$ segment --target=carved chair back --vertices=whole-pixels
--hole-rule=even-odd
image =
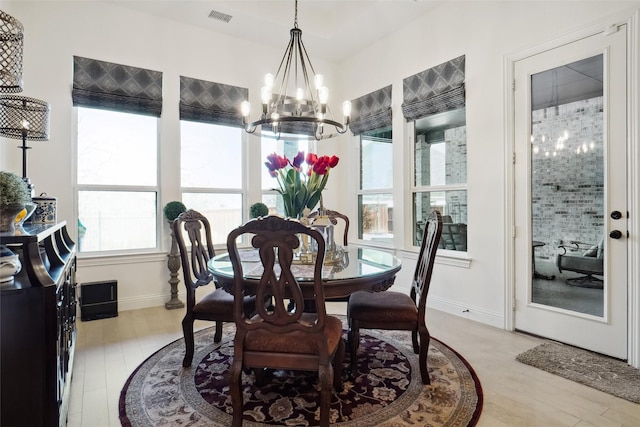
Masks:
[[[208,260],[215,256],[215,252],[211,236],[211,229],[208,219],[195,210],[189,209],[178,216],[173,223],[173,232],[180,252],[183,275],[187,293],[187,310],[191,310],[195,304],[195,290],[200,286],[207,285],[213,281],[213,275],[207,268],[207,264]],[[185,238],[185,234],[190,246],[190,253]]]
[[[322,332],[326,316],[322,272],[325,249],[324,239],[319,232],[296,221],[276,216],[269,216],[251,220],[228,235],[227,245],[234,272],[234,297],[237,302],[245,293],[243,278],[244,272],[239,256],[237,244],[238,237],[247,234],[251,235],[251,245],[258,250],[263,269],[256,292],[257,299],[261,300],[266,296],[272,295],[272,306],[257,306],[257,315],[252,318],[247,317],[239,304],[234,306],[234,316],[238,333],[242,334],[249,330],[262,328],[274,333],[285,333],[295,331]],[[300,236],[307,236],[317,242],[318,254],[312,266],[316,309],[317,313],[313,322],[309,322],[308,316],[302,317],[305,305],[301,287],[292,269],[294,265],[294,254],[300,243]],[[295,307],[288,309],[288,300],[293,300]]]
[[[339,218],[344,222],[343,246],[348,246],[348,234],[350,222],[349,223],[349,218],[345,215],[339,212],[332,210],[324,209],[323,211],[333,225],[337,225]],[[315,218],[319,216],[319,212],[314,210],[309,216],[309,218]]]
[[[425,318],[426,302],[437,250],[442,231],[442,215],[437,211],[432,211],[426,222],[421,247],[412,282],[411,297],[416,303],[418,310],[418,318],[423,324]]]

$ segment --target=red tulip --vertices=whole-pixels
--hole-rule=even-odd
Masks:
[[[313,170],[316,174],[321,175],[323,175],[327,173],[329,166],[329,160],[328,156],[323,156],[318,158],[316,163],[313,166]]]
[[[306,163],[311,166],[313,166],[316,162],[318,158],[316,154],[312,153],[308,153],[306,157]]]
[[[301,166],[305,158],[304,152],[300,151],[294,158],[292,164],[292,165],[295,169],[299,171],[301,170]]]
[[[268,162],[264,162],[270,173],[286,167],[288,163],[286,156],[282,156],[282,157],[275,153],[270,154],[267,157]]]
[[[329,167],[333,168],[334,167],[338,164],[339,160],[340,159],[336,156],[334,155],[330,158],[329,163]]]

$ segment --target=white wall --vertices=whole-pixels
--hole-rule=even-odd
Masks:
[[[543,43],[598,22],[605,28],[611,23],[606,17],[621,11],[631,11],[640,7],[640,2],[616,2],[612,1],[586,2],[497,1],[489,2],[454,1],[442,5],[427,15],[407,24],[405,28],[339,65],[345,97],[351,99],[392,84],[394,125],[393,138],[397,156],[395,164],[396,182],[404,184],[400,199],[394,199],[394,224],[409,224],[412,213],[398,207],[399,203],[408,199],[409,165],[406,149],[409,137],[402,115],[402,79],[461,55],[466,55],[466,83],[469,217],[468,226],[468,254],[471,259],[469,268],[439,263],[434,271],[428,305],[500,327],[505,325],[506,252],[505,245],[505,209],[506,145],[503,65],[505,56]],[[408,287],[416,257],[405,254],[404,265],[395,285]],[[350,216],[355,214],[355,205],[351,204]]]
[[[260,87],[265,72],[274,72],[288,39],[288,33],[283,35],[282,49],[275,49],[235,39],[219,34],[186,26],[173,21],[158,18],[114,5],[95,1],[20,1],[2,1],[2,9],[20,21],[24,27],[24,90],[20,95],[46,100],[51,106],[50,142],[33,142],[29,155],[28,175],[38,191],[58,198],[58,218],[73,226],[75,207],[72,167],[74,159],[74,122],[71,96],[74,55],[156,70],[163,72],[163,110],[160,122],[161,178],[161,207],[169,201],[179,199],[179,116],[179,75],[249,88],[252,105],[259,105]],[[81,256],[78,263],[78,283],[113,279],[118,280],[119,308],[123,310],[164,304],[169,298],[169,273],[166,266],[169,237],[168,225],[162,224],[163,253],[91,259]],[[15,148],[20,142],[3,138],[0,145],[1,169],[21,174],[21,153]],[[328,85],[333,84],[335,65],[314,58],[314,67],[323,72]],[[261,154],[255,148],[259,141],[252,136],[248,142],[249,150]],[[264,166],[253,159],[257,168]],[[75,237],[75,226],[70,229]],[[341,111],[336,105],[333,111]]]
[[[328,76],[334,99],[352,99],[392,83],[393,90],[395,177],[394,224],[404,224],[411,213],[402,208],[408,182],[407,143],[408,137],[401,109],[403,78],[461,55],[466,55],[469,209],[469,254],[471,261],[468,268],[441,263],[436,269],[430,293],[430,305],[500,327],[504,326],[505,264],[505,146],[503,61],[505,55],[531,47],[603,19],[610,14],[640,6],[639,1],[559,2],[522,1],[468,2],[454,1],[437,8],[428,15],[407,24],[403,30],[377,43],[337,66],[313,58],[315,67]],[[252,98],[259,95],[260,76],[265,73],[260,64],[270,68],[283,52],[98,2],[40,1],[3,1],[2,8],[25,25],[24,67],[25,95],[49,101],[52,107],[51,141],[38,144],[30,153],[29,174],[37,189],[58,197],[59,218],[71,222],[74,211],[72,164],[74,139],[71,100],[72,56],[77,55],[162,71],[164,87],[164,107],[161,122],[162,204],[179,197],[178,179],[179,129],[178,120],[179,74],[249,88]],[[137,257],[94,260],[80,259],[78,277],[80,282],[110,279],[119,280],[120,310],[162,304],[168,299],[166,253]],[[356,138],[343,136],[320,144],[322,153],[341,155],[341,165],[332,172],[331,182],[347,182],[347,191],[327,193],[325,204],[356,218],[356,177],[347,174],[357,171]],[[6,142],[0,145],[1,167],[16,172],[20,167],[20,152]],[[396,282],[399,287],[408,287],[415,259],[415,253],[398,251],[406,262]],[[404,236],[397,235],[396,247],[404,248]],[[168,229],[163,228],[166,251]]]

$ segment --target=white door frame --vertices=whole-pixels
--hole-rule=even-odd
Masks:
[[[514,239],[515,231],[515,182],[514,161],[515,145],[514,122],[515,108],[513,87],[515,62],[540,53],[607,30],[613,26],[627,24],[628,80],[628,131],[627,144],[628,162],[627,166],[628,176],[629,235],[627,256],[628,298],[628,364],[640,369],[640,236],[638,236],[640,219],[640,122],[638,118],[640,113],[640,59],[638,53],[640,45],[640,35],[638,26],[640,22],[640,8],[603,19],[597,23],[588,27],[519,52],[504,55],[504,125],[506,161],[505,190],[505,289],[505,329],[513,331],[515,327],[515,243]]]

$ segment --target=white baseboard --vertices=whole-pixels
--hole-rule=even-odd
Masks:
[[[502,329],[505,328],[504,318],[500,312],[492,312],[481,308],[468,305],[462,305],[458,302],[444,299],[433,296],[429,296],[427,299],[427,308],[432,308],[454,315],[482,323]]]
[[[125,311],[153,307],[164,306],[170,299],[170,295],[164,294],[157,294],[155,295],[146,295],[137,297],[123,298],[118,298],[118,311]],[[179,299],[184,302],[184,295],[178,295]]]

